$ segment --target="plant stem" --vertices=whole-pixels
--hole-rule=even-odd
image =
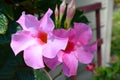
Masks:
[[[49,73],[43,68],[43,70],[47,76],[48,76],[50,80],[53,80]]]
[[[63,73],[60,71],[58,75],[57,75],[52,79],[54,80]]]

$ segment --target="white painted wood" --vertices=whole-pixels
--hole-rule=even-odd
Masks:
[[[105,27],[103,34],[101,35],[105,37],[103,37],[104,39],[104,43],[102,47],[102,49],[103,55],[102,53],[103,57],[102,60],[102,64],[105,65],[108,63],[109,63],[110,58],[110,54],[111,40],[111,36],[112,22],[112,18],[113,4],[113,0],[104,0],[106,4],[105,13],[104,12],[105,16],[104,14],[105,18],[105,22],[104,25],[105,23],[104,27],[105,25],[104,29]]]

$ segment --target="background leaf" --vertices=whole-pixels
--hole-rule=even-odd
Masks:
[[[7,30],[8,26],[8,20],[5,15],[0,12],[0,34],[5,34]]]
[[[35,78],[37,80],[51,80],[47,77],[49,76],[46,76],[46,75],[42,69],[38,70],[34,70]]]

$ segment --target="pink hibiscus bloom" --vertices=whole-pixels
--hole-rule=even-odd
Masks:
[[[53,62],[49,63],[49,61],[45,59],[45,62],[48,67],[52,69],[56,67],[58,64],[63,63],[62,68],[63,66],[63,71],[66,76],[71,76],[76,75],[77,71],[78,63],[78,61],[82,63],[87,64],[91,63],[94,56],[94,52],[95,52],[97,48],[97,44],[95,43],[89,44],[90,39],[91,41],[92,36],[92,32],[91,28],[87,25],[83,23],[74,23],[74,28],[71,28],[67,30],[62,29],[54,31],[56,32],[54,33],[58,36],[65,38],[65,37],[69,37],[69,38],[66,49],[64,50],[59,51],[58,56],[57,54],[57,58],[52,59],[54,60],[53,63],[55,64],[51,65],[52,63]],[[61,35],[62,34],[64,35]],[[54,63],[55,62],[57,63]]]
[[[31,67],[35,69],[43,68],[44,66],[43,60],[43,56],[48,58],[52,58],[56,57],[57,53],[62,49],[64,50],[66,47],[68,40],[67,38],[60,38],[54,35],[53,34],[52,32],[54,28],[54,24],[51,18],[50,17],[52,13],[52,11],[50,8],[46,13],[41,19],[42,20],[38,20],[37,17],[33,16],[29,14],[27,15],[23,12],[21,17],[19,18],[17,22],[22,26],[23,30],[20,31],[12,35],[11,46],[16,56],[19,52],[20,52],[24,50],[24,59],[26,64]]]

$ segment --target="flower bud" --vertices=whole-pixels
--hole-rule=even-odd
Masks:
[[[67,15],[69,18],[73,18],[73,15],[74,17],[76,7],[75,6],[75,0],[71,0],[69,4],[68,3],[67,11]]]
[[[55,17],[57,20],[59,15],[58,9],[58,5],[56,5],[55,12],[54,11]]]
[[[76,10],[75,3],[76,0],[71,0],[69,4],[68,3],[67,12],[66,21],[68,24],[67,25],[70,25],[72,19],[75,13],[75,8]],[[66,26],[68,27],[70,26]]]
[[[63,0],[63,1],[60,6],[60,23],[61,21],[65,11],[66,5],[66,0]]]
[[[55,17],[55,25],[57,29],[59,22],[58,20],[59,16],[58,5],[56,5],[55,12],[54,11]]]

